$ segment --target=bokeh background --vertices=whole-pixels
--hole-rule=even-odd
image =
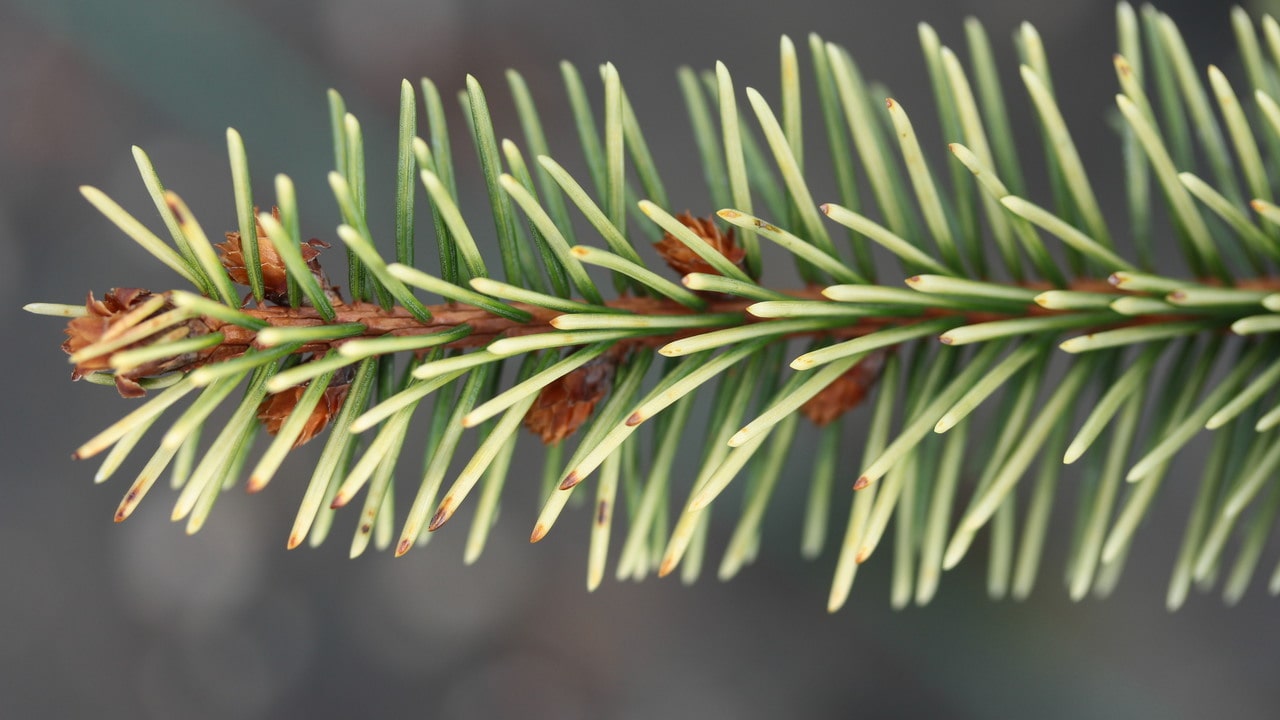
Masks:
[[[833,617],[823,612],[834,553],[808,564],[797,557],[801,486],[775,501],[761,559],[727,585],[706,576],[691,589],[671,580],[584,589],[586,523],[578,512],[537,548],[525,541],[536,507],[518,488],[477,566],[461,564],[461,527],[399,561],[382,552],[346,560],[347,515],[322,549],[285,552],[284,541],[305,477],[299,462],[258,498],[229,492],[202,533],[190,538],[170,522],[163,488],[123,527],[110,522],[124,482],[92,485],[93,465],[72,463],[70,449],[121,413],[125,404],[110,389],[67,382],[59,322],[18,312],[30,300],[78,302],[86,290],[122,285],[166,289],[173,276],[131,244],[79,197],[77,185],[93,183],[158,228],[130,157],[131,143],[149,150],[167,185],[181,192],[210,231],[235,225],[222,130],[232,124],[245,136],[258,188],[283,171],[298,181],[307,235],[329,236],[338,217],[323,181],[331,162],[324,90],[337,87],[363,122],[369,153],[371,207],[389,224],[398,81],[429,74],[448,95],[469,71],[487,83],[500,135],[518,133],[500,71],[521,69],[540,103],[553,152],[577,161],[578,153],[556,66],[564,58],[587,71],[606,59],[617,64],[675,203],[701,209],[707,204],[674,69],[726,60],[738,81],[776,97],[778,35],[802,39],[812,30],[850,48],[868,76],[882,80],[923,119],[931,103],[914,24],[930,21],[948,44],[963,45],[963,16],[982,17],[1006,66],[1006,92],[1016,87],[1010,34],[1024,18],[1037,25],[1051,54],[1059,96],[1109,211],[1120,211],[1118,146],[1106,120],[1112,104],[1113,5],[1108,1],[857,0],[576,2],[572,0],[232,0],[5,0],[0,3],[0,358],[5,383],[0,430],[4,459],[0,508],[0,718],[522,717],[526,718],[1037,717],[1269,718],[1278,713],[1276,607],[1257,582],[1240,606],[1228,611],[1215,596],[1196,596],[1176,615],[1164,611],[1164,592],[1197,469],[1193,459],[1174,470],[1113,599],[1072,604],[1060,584],[1063,519],[1059,518],[1038,589],[1026,604],[986,600],[981,555],[947,576],[932,606],[893,613],[888,606],[888,553],[863,569],[848,607]],[[1180,22],[1199,64],[1217,63],[1238,75],[1225,2],[1169,0],[1161,5]],[[474,164],[463,161],[461,178],[479,218],[484,200]],[[710,556],[716,560],[727,530],[720,526]],[[454,115],[455,153],[467,155]],[[796,479],[808,476],[801,452]]]

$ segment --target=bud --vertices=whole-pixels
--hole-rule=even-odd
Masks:
[[[829,424],[861,403],[878,381],[886,358],[886,351],[880,350],[872,353],[858,362],[829,385],[800,407],[800,411],[817,426],[822,427]]]
[[[531,431],[540,436],[544,444],[551,445],[560,442],[575,432],[591,415],[597,403],[605,397],[611,385],[617,362],[616,358],[606,354],[587,363],[544,387],[524,418],[524,424]]]
[[[677,219],[735,265],[741,267],[745,256],[745,250],[736,244],[734,231],[731,227],[727,232],[722,232],[712,219],[695,218],[688,211],[677,215]],[[654,245],[656,250],[673,270],[682,276],[693,273],[720,274],[686,245],[668,232]]]
[[[260,222],[257,226],[257,242],[259,261],[262,273],[265,300],[280,306],[288,305],[288,276],[286,266]],[[227,232],[225,242],[216,245],[223,266],[234,281],[242,285],[250,285],[242,245],[240,232]],[[301,256],[326,293],[333,299],[337,291],[329,285],[328,280],[318,260],[321,251],[330,245],[314,238],[301,244],[300,248]],[[279,208],[273,208],[272,215],[279,220]],[[255,206],[255,218],[258,211]]]
[[[321,432],[337,414],[344,404],[353,379],[351,368],[347,367],[334,374],[328,386],[309,416],[293,446],[298,447],[306,443]],[[269,434],[276,435],[299,402],[309,383],[305,383],[287,389],[266,398],[259,406],[257,416]]]
[[[74,360],[73,381],[89,373],[111,371],[111,358],[118,352],[143,347],[151,343],[186,337],[197,337],[211,332],[209,326],[201,319],[185,319],[147,331],[129,343],[94,353],[95,346],[107,348],[109,343],[116,344],[130,332],[138,333],[137,328],[145,322],[174,309],[166,294],[155,294],[139,288],[113,288],[99,302],[90,291],[86,301],[87,314],[70,320],[65,331],[68,337],[61,346]],[[174,371],[188,371],[198,366],[207,355],[207,351],[200,351],[148,362],[124,371],[117,371],[114,376],[118,391],[125,397],[140,397],[146,393],[137,380]]]

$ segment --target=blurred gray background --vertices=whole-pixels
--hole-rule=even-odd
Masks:
[[[1113,4],[1105,0],[835,2],[831,0],[588,2],[565,0],[244,0],[217,3],[192,0],[8,0],[0,3],[0,301],[6,387],[0,438],[6,456],[0,519],[0,718],[169,718],[374,717],[399,713],[443,718],[864,717],[1276,717],[1276,607],[1258,585],[1235,610],[1201,595],[1175,616],[1164,611],[1164,593],[1198,467],[1190,462],[1176,469],[1137,542],[1125,579],[1110,601],[1071,604],[1059,582],[1065,521],[1056,522],[1038,589],[1026,604],[990,602],[983,591],[983,552],[944,579],[940,597],[928,608],[895,613],[888,608],[888,550],[862,571],[847,608],[832,617],[823,612],[835,554],[807,564],[798,559],[799,487],[773,505],[761,559],[732,582],[606,584],[592,596],[584,591],[586,523],[576,512],[536,549],[525,541],[536,509],[518,493],[508,502],[485,556],[472,568],[460,561],[464,527],[450,527],[431,545],[395,562],[385,552],[345,559],[352,515],[340,515],[331,541],[319,550],[284,551],[284,539],[306,476],[300,461],[257,498],[228,492],[202,534],[190,538],[166,520],[171,496],[160,486],[128,524],[110,522],[131,467],[100,488],[90,482],[96,465],[72,463],[71,448],[123,413],[126,404],[109,389],[67,382],[60,322],[18,312],[30,300],[78,302],[89,288],[172,286],[172,274],[139,251],[80,198],[77,185],[95,184],[158,229],[128,149],[141,144],[211,232],[235,225],[222,130],[232,124],[244,133],[260,198],[275,172],[288,172],[298,182],[306,234],[329,237],[337,216],[323,179],[331,163],[324,90],[337,87],[363,122],[370,155],[370,206],[389,229],[397,82],[429,74],[449,96],[470,72],[487,84],[500,136],[519,133],[500,72],[513,66],[525,73],[543,112],[553,152],[581,167],[556,64],[567,58],[587,72],[606,59],[617,63],[676,206],[708,208],[674,69],[726,60],[737,80],[776,99],[778,35],[802,41],[811,30],[850,48],[868,76],[882,80],[922,119],[933,104],[914,34],[916,21],[930,21],[949,45],[963,47],[962,18],[973,13],[986,21],[1014,95],[1012,32],[1023,18],[1038,25],[1053,63],[1059,96],[1109,210],[1118,211],[1118,145],[1105,120],[1112,105]],[[1161,5],[1180,22],[1200,66],[1217,62],[1238,77],[1225,2],[1172,0]],[[484,196],[456,114],[451,118],[462,181],[474,203]],[[934,125],[918,119],[931,154],[943,150]],[[1020,98],[1021,143],[1036,148]],[[727,528],[716,528],[709,560],[717,562]],[[813,156],[824,146],[820,126],[809,124]],[[797,452],[797,481],[808,476],[803,453]],[[837,498],[835,523],[842,528],[846,502]]]

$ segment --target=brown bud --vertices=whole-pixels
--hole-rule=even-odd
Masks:
[[[879,379],[886,357],[886,351],[882,350],[872,353],[854,365],[811,399],[801,406],[800,412],[816,425],[820,427],[825,426],[859,405],[869,393]]]
[[[353,378],[349,368],[334,375],[319,401],[312,411],[293,446],[298,447],[306,443],[322,431],[340,410],[347,396]],[[269,434],[276,435],[284,423],[297,405],[309,383],[292,387],[268,397],[259,406],[257,416]]]
[[[557,444],[572,434],[589,418],[597,403],[606,396],[611,385],[617,361],[613,356],[606,354],[591,361],[544,387],[524,418],[524,424],[531,431],[540,436],[545,445]]]
[[[167,295],[160,295],[165,301],[146,315],[130,314],[157,296],[147,290],[135,288],[113,288],[99,302],[90,291],[86,301],[87,314],[70,320],[65,331],[68,337],[61,348],[71,356],[107,339],[119,336],[147,320],[174,308]],[[142,347],[150,343],[181,337],[195,337],[208,333],[211,329],[200,319],[191,319],[159,330],[137,341],[115,350],[87,357],[78,361],[71,376],[75,381],[89,373],[111,370],[111,358],[117,352]],[[177,370],[187,371],[197,366],[207,353],[197,352],[153,361],[115,374],[117,389],[123,397],[140,397],[146,393],[137,380]]]
[[[88,293],[85,306],[88,314],[70,320],[65,331],[69,338],[62,344],[62,349],[69,354],[73,354],[100,341],[112,324],[127,312],[151,297],[151,292],[137,288],[115,288],[108,291],[101,301],[95,299],[92,291]],[[92,371],[109,369],[107,358],[104,356],[87,361],[76,368],[80,375]]]
[[[265,299],[277,305],[288,305],[287,268],[260,222],[257,229],[259,264],[262,271]],[[243,251],[241,234],[237,232],[225,233],[226,241],[217,245],[221,263],[233,280],[242,285],[250,284]],[[330,287],[318,260],[319,252],[330,245],[317,239],[311,239],[301,244],[300,249],[303,260],[328,294],[333,295],[337,291]],[[273,208],[272,214],[278,221],[279,209]]]
[[[708,243],[717,251],[735,265],[741,266],[745,255],[745,250],[736,244],[733,228],[723,233],[712,219],[696,218],[686,211],[676,217],[679,221]],[[655,245],[656,250],[673,270],[682,276],[693,273],[719,274],[714,268],[673,235],[666,233]]]

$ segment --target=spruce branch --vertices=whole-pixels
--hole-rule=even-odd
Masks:
[[[329,94],[335,170],[327,177],[343,221],[330,237],[347,251],[346,291],[330,282],[321,240],[305,240],[292,180],[277,175],[271,202],[252,187],[245,139],[227,130],[237,227],[217,246],[139,148],[133,155],[172,244],[92,186],[81,191],[112,223],[194,288],[164,292],[117,288],[82,305],[32,303],[28,311],[65,318],[73,375],[147,400],[76,450],[77,459],[107,453],[95,481],[111,478],[163,414],[185,402],[116,510],[124,521],[171,464],[179,498],[172,515],[194,533],[247,466],[247,491],[263,491],[299,444],[324,439],[286,546],[323,542],[338,511],[364,494],[350,555],[373,546],[403,555],[475,504],[465,560],[480,557],[525,427],[546,444],[543,501],[530,540],[550,533],[580,485],[594,480],[587,585],[603,582],[616,523],[627,523],[615,574],[622,580],[681,570],[686,583],[698,578],[710,541],[711,512],[739,487],[744,501],[717,573],[727,580],[758,557],[765,518],[780,496],[805,494],[802,553],[812,559],[829,543],[833,500],[852,494],[827,607],[844,605],[858,569],[886,541],[893,543],[892,604],[928,603],[949,570],[989,531],[988,593],[1024,599],[1035,586],[1064,463],[1085,466],[1065,577],[1072,598],[1108,594],[1118,581],[1135,534],[1180,452],[1206,428],[1213,445],[1176,559],[1166,603],[1172,608],[1224,576],[1224,599],[1237,602],[1257,570],[1280,507],[1279,397],[1280,210],[1275,203],[1280,117],[1274,86],[1280,55],[1263,56],[1249,15],[1232,11],[1247,77],[1236,81],[1211,66],[1203,83],[1171,18],[1123,3],[1117,7],[1120,140],[1126,167],[1127,228],[1108,222],[1055,94],[1046,49],[1032,26],[1019,27],[1020,78],[1043,142],[1052,200],[1030,199],[990,42],[976,19],[966,23],[968,65],[926,25],[919,36],[948,153],[931,153],[908,113],[923,101],[877,97],[846,50],[810,35],[808,73],[791,39],[780,41],[781,104],[735,84],[726,65],[677,75],[712,202],[725,207],[706,219],[676,212],[616,66],[599,68],[603,113],[593,107],[582,74],[566,62],[561,69],[589,176],[585,185],[552,156],[532,94],[518,73],[507,73],[525,145],[497,135],[482,85],[469,75],[460,97],[490,210],[484,223],[466,219],[439,89],[423,78],[421,118],[414,84],[401,82],[392,262],[383,256],[369,221],[363,130],[336,91]],[[822,203],[801,127],[803,83],[815,85],[839,201]],[[428,416],[425,461],[398,536],[394,505],[413,418]],[[419,195],[426,195],[439,270],[424,268]],[[820,427],[816,453],[808,465],[788,452],[805,424]],[[846,450],[847,417],[865,411],[870,424],[859,456]],[[803,287],[787,288],[765,255],[790,255]],[[879,284],[875,245],[897,264],[906,285]],[[1151,187],[1163,193],[1172,235],[1160,248]],[[455,478],[449,472],[464,434],[477,433],[478,447]],[[676,446],[702,442],[697,469],[677,467]],[[1176,247],[1187,270],[1172,276],[1153,262]],[[710,423],[692,426],[691,407],[709,397]],[[225,425],[208,421],[244,385]],[[499,265],[480,251],[492,221]],[[260,456],[252,448],[262,430],[273,438]],[[1226,556],[1233,534],[1242,535],[1233,565]],[[794,480],[806,466],[812,475],[806,492]]]

